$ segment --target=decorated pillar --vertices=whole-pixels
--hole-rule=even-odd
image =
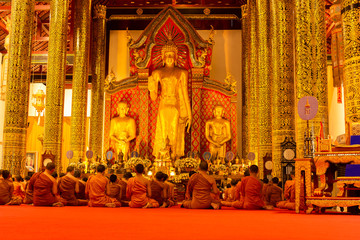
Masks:
[[[28,123],[28,105],[30,77],[31,51],[33,27],[34,10],[35,0],[13,0],[11,6],[11,29],[9,61],[6,96],[5,109],[4,137],[3,154],[3,158],[4,162],[3,167],[8,170],[13,174],[20,174],[21,166],[26,156],[26,131]]]
[[[295,0],[295,28],[296,74],[296,106],[300,98],[307,96],[313,96],[317,98],[319,106],[317,114],[314,119],[309,121],[310,125],[310,129],[314,137],[319,136],[321,123],[323,124],[324,136],[328,136],[328,128],[327,83],[326,60],[326,40],[325,17],[325,2],[322,0]],[[306,129],[306,121],[302,120],[296,113],[296,132],[297,156],[301,158],[304,154],[304,133]]]
[[[148,85],[149,69],[138,69],[138,82],[140,94],[140,102],[139,107],[140,105],[139,118],[139,133],[136,139],[136,148],[135,150],[139,153],[141,157],[146,157],[146,158],[150,157],[149,144],[149,101],[150,103]]]
[[[47,98],[45,112],[45,127],[44,142],[43,146],[45,151],[50,151],[55,157],[56,171],[61,173],[62,130],[64,106],[64,88],[66,69],[66,60],[67,40],[68,22],[69,0],[54,0],[51,2],[50,15],[51,13],[50,26],[48,62],[47,83],[46,90]]]
[[[258,164],[258,154],[256,154],[258,151],[258,117],[259,113],[258,106],[259,95],[258,90],[258,71],[259,73],[258,64],[258,47],[257,14],[257,10],[255,1],[249,1],[249,9],[248,9],[250,20],[250,52],[249,50],[250,58],[250,68],[249,75],[250,73],[249,82],[249,116],[248,120],[249,128],[248,126],[249,144],[249,152],[255,153],[255,160],[251,163]]]
[[[360,43],[358,40],[360,33],[359,12],[360,14],[360,0],[343,0],[342,4],[341,9],[343,24],[344,48],[344,57],[345,61],[344,74],[344,85],[345,107],[345,119],[347,123],[352,122],[360,122],[360,87],[359,83],[360,63],[359,59],[360,53]],[[345,131],[350,131],[347,127]]]
[[[86,143],[86,128],[87,106],[88,75],[88,71],[90,34],[91,1],[92,0],[75,0],[74,41],[74,52],[75,58],[73,70],[72,91],[72,102],[71,125],[71,150],[75,153],[71,161],[77,162],[81,159],[85,159]]]
[[[271,121],[272,123],[271,114],[271,95],[272,97],[271,88],[271,65],[270,61],[271,57],[270,34],[270,30],[269,21],[270,15],[269,0],[257,0],[258,16],[259,52],[258,59],[258,63],[259,76],[258,85],[259,83],[258,101],[259,113],[258,117],[259,135],[259,148],[258,153],[260,177],[263,173],[263,158],[267,154],[271,154],[272,150],[272,128]]]
[[[293,137],[295,140],[295,116],[294,83],[294,78],[293,37],[293,13],[294,7],[293,2],[286,0],[271,0],[271,18],[270,18],[272,29],[271,28],[272,61],[272,137],[272,147],[273,175],[279,177],[281,176],[281,164],[282,152],[280,144],[284,141],[285,137]]]
[[[105,64],[105,46],[106,24],[106,6],[102,5],[96,5],[94,9],[93,28],[92,51],[92,80],[91,99],[90,138],[89,149],[93,151],[95,156],[102,157],[103,123],[104,99]]]
[[[250,34],[249,29],[250,31],[249,24],[248,5],[243,5],[242,8],[242,52],[243,50],[242,57],[243,55],[242,62],[242,108],[243,113],[242,116],[242,157],[244,160],[249,152],[249,110],[250,112],[249,103],[249,96],[250,98],[249,90],[250,78],[249,80],[250,75],[249,74],[250,70],[249,66],[250,66],[249,62],[250,58]]]
[[[201,96],[202,92],[201,88],[202,88],[203,75],[204,69],[202,68],[193,68],[192,71],[192,78],[191,82],[192,92],[191,98],[192,97],[191,103],[192,101],[192,116],[191,137],[191,151],[201,153],[200,144],[200,137],[201,119],[200,114],[201,116],[202,100],[201,102],[202,98]]]

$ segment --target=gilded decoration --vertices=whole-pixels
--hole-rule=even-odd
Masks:
[[[96,5],[94,8],[93,29],[92,46],[93,46],[91,54],[92,83],[91,96],[91,113],[90,126],[89,147],[93,152],[95,157],[96,156],[102,157],[103,135],[103,125],[108,126],[103,122],[104,102],[104,91],[106,82],[105,75],[105,44],[106,26],[105,28],[106,20],[105,18],[106,14],[106,6],[100,5]],[[108,74],[111,76],[107,78],[109,82],[108,85],[115,78],[115,74]]]
[[[310,121],[310,127],[314,126],[314,133],[318,135],[320,127],[320,122],[322,122],[325,130],[328,130],[327,82],[326,59],[326,40],[325,17],[325,4],[323,0],[295,0],[295,29],[296,75],[296,102],[304,96],[313,96],[317,98],[319,105],[318,112],[315,118]],[[306,122],[302,120],[296,114],[296,137],[298,156],[304,156],[304,134],[306,127]],[[327,136],[328,132],[323,135]]]
[[[29,89],[30,70],[31,58],[31,49],[33,30],[33,22],[35,0],[13,0],[11,6],[11,25],[10,40],[9,61],[5,107],[4,134],[3,156],[4,164],[4,169],[8,169],[13,174],[20,174],[21,164],[26,155],[26,131],[28,124],[28,111]]]
[[[248,9],[248,5],[242,5],[242,27],[243,31],[242,38],[242,46],[243,52],[242,67],[243,71],[242,72],[242,157],[244,160],[249,152],[249,113],[250,109],[248,105],[250,96],[249,90],[250,82],[249,76],[250,68],[250,62],[249,64],[250,56],[250,39],[249,16],[247,13]]]
[[[259,133],[258,128],[258,122],[259,110],[258,106],[259,96],[259,85],[258,78],[259,74],[258,61],[258,50],[259,46],[258,37],[258,25],[257,10],[255,1],[249,1],[250,34],[250,48],[249,52],[250,58],[250,69],[249,76],[250,74],[249,85],[249,109],[249,133],[248,131],[249,139],[249,152],[258,153],[258,137]],[[259,161],[259,157],[257,153],[256,155],[255,162],[260,166],[262,166],[262,161]]]
[[[339,190],[337,197],[343,197],[345,192],[345,185],[354,185],[354,187],[360,188],[360,177],[338,177],[336,183]]]
[[[46,92],[47,98],[45,112],[45,130],[43,147],[45,151],[50,151],[55,157],[56,172],[61,172],[61,161],[62,135],[63,129],[62,129],[64,105],[64,88],[66,68],[66,53],[67,41],[69,0],[53,0],[50,12],[51,15],[50,24],[49,51],[48,56],[48,67]]]
[[[360,118],[359,114],[360,112],[360,98],[359,79],[358,77],[360,73],[360,44],[359,40],[360,30],[359,16],[360,8],[355,6],[359,4],[359,0],[343,0],[342,3],[341,9],[343,24],[344,52],[345,63],[344,70],[344,85],[345,107],[345,116],[346,122],[359,122]]]
[[[308,158],[306,159],[295,159],[295,209],[296,213],[300,213],[300,204],[301,190],[302,182],[301,171],[304,171],[305,175],[305,196],[303,197],[312,196],[311,175],[312,163],[312,159]]]
[[[270,2],[271,16],[271,24],[272,28],[271,37],[274,43],[278,43],[272,45],[272,87],[271,85],[272,93],[272,152],[273,170],[277,176],[281,176],[281,165],[282,153],[281,144],[287,136],[295,138],[295,122],[294,81],[294,72],[293,43],[293,13],[294,7],[293,3],[286,0],[273,0]]]
[[[184,149],[184,155],[190,151],[201,153],[209,150],[205,138],[205,122],[212,118],[212,110],[215,105],[220,104],[224,106],[225,111],[224,116],[232,123],[236,132],[236,102],[232,99],[235,94],[231,88],[235,83],[225,84],[209,78],[211,66],[212,49],[215,31],[211,28],[208,40],[203,40],[185,18],[174,7],[170,6],[159,13],[147,27],[136,41],[128,32],[128,44],[130,52],[130,77],[121,80],[116,78],[115,74],[110,73],[106,81],[106,94],[111,95],[110,106],[105,108],[111,118],[116,116],[116,107],[119,101],[125,101],[130,105],[129,116],[135,119],[137,131],[136,140],[130,142],[131,151],[136,150],[141,156],[145,156],[154,160],[154,148],[157,144],[156,136],[158,129],[158,117],[164,92],[167,88],[163,86],[158,90],[155,80],[164,81],[156,75],[163,76],[160,71],[168,61],[176,60],[176,67],[181,70],[181,75],[188,76],[184,83],[186,87],[183,92],[187,92],[192,120],[190,132],[185,131],[181,138],[185,140]],[[236,151],[236,138],[226,144],[226,151]],[[109,127],[110,119],[105,119],[105,141],[108,141]],[[164,57],[166,52],[173,54],[172,58]],[[103,146],[113,147],[105,142]],[[174,50],[167,51],[170,47]],[[150,95],[154,95],[152,99],[150,99]],[[172,152],[173,156],[179,156]]]
[[[85,159],[86,143],[86,128],[87,106],[88,78],[88,63],[90,50],[88,46],[90,42],[90,28],[91,6],[91,1],[87,0],[75,0],[74,44],[74,49],[75,59],[73,69],[72,92],[71,130],[71,145],[70,147],[74,154],[72,161],[78,162],[81,159]]]
[[[272,150],[272,128],[271,107],[272,103],[271,102],[272,93],[271,84],[272,79],[271,68],[272,70],[270,59],[271,59],[270,34],[269,18],[270,18],[269,4],[269,0],[261,0],[257,1],[258,15],[259,53],[258,58],[259,66],[258,68],[259,72],[259,76],[258,87],[259,89],[258,106],[260,114],[258,115],[259,141],[259,150],[258,154],[260,162],[266,154],[271,154]],[[262,176],[264,165],[263,167],[263,163],[259,163],[259,168],[260,176]],[[282,174],[276,171],[275,176],[279,176]]]

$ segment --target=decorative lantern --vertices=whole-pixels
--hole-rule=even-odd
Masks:
[[[39,89],[35,94],[32,94],[33,100],[32,106],[35,107],[35,108],[38,113],[38,125],[40,121],[40,116],[42,112],[45,108],[45,96],[46,96],[43,90]]]

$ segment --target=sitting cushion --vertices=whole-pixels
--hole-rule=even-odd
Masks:
[[[355,177],[360,176],[360,164],[348,164],[346,165],[345,176],[348,177]]]
[[[360,136],[356,135],[352,135],[354,136],[350,136],[350,145],[359,144],[360,144]]]

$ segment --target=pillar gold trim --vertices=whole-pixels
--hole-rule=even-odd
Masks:
[[[10,170],[11,174],[20,174],[21,168],[21,164],[25,158],[26,154],[26,136],[28,121],[28,111],[29,91],[30,77],[31,51],[33,28],[33,23],[35,0],[13,0],[11,8],[11,28],[9,61],[5,110],[4,137],[3,153],[4,169]]]
[[[69,0],[54,0],[51,2],[50,15],[51,13],[50,24],[49,49],[48,58],[48,68],[46,92],[47,96],[45,112],[45,127],[44,142],[43,146],[45,150],[51,151],[51,153],[55,155],[56,172],[61,172],[62,166],[61,166],[63,117],[64,107],[64,88],[66,69],[67,32],[68,28],[68,22]]]
[[[325,3],[321,0],[295,0],[295,34],[296,44],[295,48],[296,52],[296,104],[301,97],[308,96],[313,96],[317,98],[319,105],[318,112],[315,118],[309,122],[314,136],[319,136],[320,122],[322,122],[325,130],[325,136],[327,136],[328,130],[327,82],[326,61],[326,41],[325,18]],[[304,133],[306,129],[306,121],[302,120],[296,113],[296,130],[297,156],[300,157],[304,156]]]
[[[75,6],[74,41],[74,50],[75,60],[73,69],[72,92],[72,102],[71,125],[71,149],[74,153],[72,160],[73,162],[77,162],[81,159],[85,159],[86,143],[86,128],[87,106],[88,76],[89,57],[90,29],[91,7],[91,0],[75,0]]]
[[[270,11],[269,0],[257,0],[258,16],[258,22],[259,50],[258,61],[259,79],[258,84],[259,90],[258,103],[259,113],[258,117],[259,135],[259,149],[258,153],[259,161],[259,167],[260,177],[262,177],[264,168],[263,162],[263,158],[267,154],[271,155],[272,149],[272,128],[271,121],[272,123],[271,114],[271,95],[272,97],[271,88],[271,65],[270,60],[271,56],[270,37],[270,27],[269,25]]]
[[[293,14],[294,6],[292,1],[284,0],[271,0],[271,18],[270,18],[272,29],[271,33],[272,45],[272,91],[272,146],[273,176],[281,177],[281,164],[282,154],[281,143],[284,141],[285,137],[293,137],[295,140],[295,116],[294,83],[294,66],[293,49],[294,45],[293,22]]]
[[[345,65],[344,68],[344,84],[345,106],[345,118],[347,123],[352,122],[360,122],[360,87],[359,83],[360,65],[360,44],[358,38],[360,35],[360,25],[359,21],[360,5],[360,0],[343,0],[341,7],[342,18],[343,22],[344,50]],[[346,128],[347,134],[350,129]]]
[[[92,50],[92,74],[91,107],[90,132],[90,139],[89,148],[94,152],[94,156],[102,157],[103,123],[104,101],[104,92],[105,70],[105,46],[106,24],[106,6],[102,5],[96,5],[94,11],[93,27]]]

